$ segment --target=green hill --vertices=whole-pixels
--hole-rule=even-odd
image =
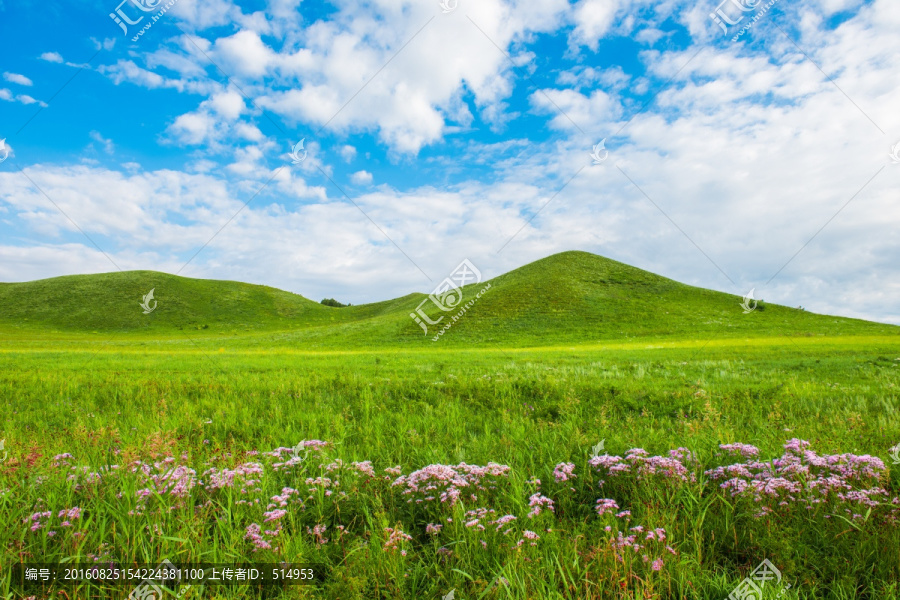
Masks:
[[[147,271],[61,277],[31,282],[0,284],[0,331],[27,333],[98,333],[134,336],[167,337],[190,331],[205,336],[240,336],[248,341],[307,347],[355,347],[433,344],[432,337],[487,285],[491,286],[439,340],[441,345],[500,344],[514,346],[584,343],[639,337],[647,339],[795,335],[899,335],[899,327],[858,320],[820,315],[770,304],[747,315],[742,313],[739,296],[688,286],[613,260],[583,252],[565,252],[532,263],[491,280],[463,288],[463,303],[446,313],[426,301],[426,314],[439,325],[430,325],[427,337],[410,315],[428,295],[415,294],[389,301],[342,308],[327,307],[303,297],[269,287],[228,281],[200,280]],[[140,307],[140,299],[153,288],[157,308],[148,315]]]

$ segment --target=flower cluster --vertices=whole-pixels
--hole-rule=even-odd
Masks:
[[[889,495],[887,491],[876,484],[885,472],[885,465],[881,459],[867,455],[844,454],[820,455],[809,449],[809,442],[795,438],[788,441],[784,446],[785,451],[781,457],[765,462],[754,460],[759,451],[754,447],[741,444],[731,444],[720,446],[723,450],[737,453],[749,458],[745,462],[722,466],[706,471],[706,476],[715,481],[722,481],[719,487],[733,497],[746,498],[758,504],[761,509],[755,515],[760,518],[774,513],[775,507],[789,507],[803,503],[808,511],[819,505],[844,505],[843,510],[854,518],[861,518],[866,509],[886,505]]]
[[[598,515],[602,517],[605,514],[619,510],[619,506],[614,500],[610,499],[601,498],[596,501],[596,505],[595,509]]]
[[[311,535],[315,536],[317,545],[325,545],[329,540],[323,536],[327,530],[327,526],[323,524],[318,524],[311,528],[307,528],[307,532]],[[342,527],[340,526],[337,528],[342,529]]]
[[[107,474],[111,471],[119,469],[119,465],[108,465],[95,470],[87,466],[73,466],[69,469],[73,472],[67,476],[67,480],[76,484],[74,489],[81,490],[82,484],[91,485],[100,482],[103,476]]]
[[[481,520],[486,519],[489,514],[495,513],[494,509],[480,508],[473,510],[467,511],[465,515],[467,519],[465,523],[465,528],[470,528],[475,527],[479,530],[483,531],[485,528],[481,521]]]
[[[752,445],[740,443],[734,443],[730,444],[725,444],[719,445],[720,449],[730,453],[738,454],[746,458],[755,457],[759,455],[759,449]]]
[[[625,457],[605,455],[591,458],[589,463],[602,477],[606,476],[615,477],[622,475],[631,475],[636,477],[638,481],[658,476],[664,480],[680,482],[696,481],[695,475],[688,470],[677,456],[694,458],[692,454],[684,449],[680,449],[669,456],[648,456],[647,452],[639,447],[627,451]],[[605,483],[602,479],[600,483],[601,487]]]
[[[204,488],[208,491],[226,488],[233,488],[237,484],[241,484],[241,493],[246,493],[250,487],[260,482],[260,480],[252,478],[253,475],[262,475],[264,470],[261,464],[253,462],[249,462],[237,466],[234,470],[224,468],[220,470],[213,468],[209,469],[203,473],[203,477],[209,479]]]
[[[506,525],[517,519],[514,515],[506,515],[490,523],[492,525],[496,525],[496,531],[498,531]],[[504,533],[504,535],[508,534],[512,529],[507,529]]]
[[[540,536],[534,532],[526,529],[523,533],[523,539],[521,539],[517,542],[516,547],[520,547],[526,543],[526,539],[530,541],[530,546],[536,546],[537,544],[536,540],[540,539]]]
[[[272,549],[272,545],[263,535],[260,525],[253,523],[246,527],[246,532],[244,538],[250,541],[254,547],[254,552],[261,550],[267,550]]]
[[[320,453],[331,444],[328,442],[317,440],[306,440],[299,442],[294,448],[280,447],[270,452],[262,453],[265,455],[280,459],[282,454],[287,453],[292,456],[286,461],[272,464],[274,471],[289,469],[295,466],[300,465],[306,460],[307,455],[310,450]],[[300,450],[304,450],[303,456],[299,454]]]
[[[143,498],[154,494],[163,495],[169,494],[176,497],[187,497],[192,489],[196,484],[196,472],[192,469],[185,466],[170,467],[169,465],[174,462],[175,458],[169,457],[152,465],[138,461],[134,461],[132,471],[133,473],[140,472],[150,485],[136,493]]]
[[[695,453],[684,447],[680,447],[674,450],[670,450],[668,453],[670,457],[678,460],[683,463],[690,463],[695,464],[699,462]]]
[[[63,527],[71,527],[72,525],[69,519],[74,520],[81,518],[81,508],[76,506],[70,509],[66,509],[60,510],[58,514],[58,518],[64,519],[59,526]]]
[[[529,505],[532,509],[528,515],[531,518],[538,516],[544,508],[554,513],[554,504],[553,500],[538,493],[536,493],[529,497]]]
[[[49,530],[50,522],[54,512],[49,511],[39,511],[34,513],[28,518],[24,519],[24,523],[30,523],[30,531],[35,532],[41,529],[48,529],[46,536],[54,537],[57,531]],[[61,520],[59,527],[73,527],[69,519],[73,520],[80,519],[82,515],[82,509],[76,506],[72,508],[60,510],[57,514],[57,518]],[[83,534],[76,532],[76,537]]]
[[[472,501],[477,501],[478,497],[477,492],[496,489],[500,479],[508,476],[510,467],[491,462],[486,466],[469,465],[464,463],[455,466],[436,464],[415,471],[407,476],[399,476],[391,486],[402,488],[402,495],[409,496],[408,503],[439,502],[448,506],[454,506],[466,492]]]
[[[572,463],[560,463],[556,465],[553,473],[557,482],[565,482],[577,478],[574,474],[575,465]]]
[[[374,469],[370,461],[364,461],[362,462],[355,462],[351,463],[354,468],[361,474],[374,479],[376,476]]]
[[[299,495],[298,490],[288,487],[283,487],[281,492],[282,493],[271,497],[271,502],[268,504],[267,509],[271,509],[277,507],[286,507],[293,497]],[[298,497],[293,498],[294,503],[302,503],[302,500]]]
[[[41,522],[44,518],[49,518],[53,515],[51,511],[46,511],[42,512],[37,512],[31,515],[30,520],[33,522],[30,528],[32,532],[36,531],[40,529],[46,525]],[[24,522],[28,523],[28,518]]]
[[[400,549],[401,544],[412,540],[411,536],[405,533],[401,529],[385,528],[385,530],[388,534],[388,538],[383,547],[384,550],[390,550],[394,551]],[[406,550],[401,550],[401,555],[406,556]]]
[[[622,563],[629,563],[634,567],[634,563],[648,565],[650,570],[654,572],[662,571],[664,564],[663,556],[666,552],[673,555],[678,553],[670,546],[663,543],[668,538],[664,528],[646,529],[641,525],[628,528],[624,532],[617,527],[615,533],[611,534],[609,541],[615,560]],[[608,526],[606,530],[611,532],[613,528]]]

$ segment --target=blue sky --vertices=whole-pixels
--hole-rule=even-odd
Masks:
[[[181,0],[88,1],[75,4],[1,0],[0,31],[7,48],[0,67],[0,155],[10,154],[0,165],[0,281],[21,281],[67,274],[143,269],[272,285],[316,299],[333,296],[356,304],[430,290],[466,257],[489,278],[558,251],[577,249],[601,254],[688,283],[741,295],[755,287],[757,298],[812,310],[900,323],[897,185],[900,169],[890,152],[900,141],[900,116],[896,109],[900,80],[900,7],[886,0],[729,0],[725,3],[628,0],[446,0],[436,0],[356,2]],[[717,10],[738,24],[723,32],[709,15]],[[293,165],[289,150],[303,138],[307,159]],[[591,147],[604,139],[609,156],[593,165]],[[126,35],[109,15],[117,10],[134,22]]]

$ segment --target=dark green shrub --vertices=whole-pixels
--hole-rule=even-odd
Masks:
[[[327,306],[338,308],[352,306],[349,304],[343,304],[339,302],[334,299],[326,298],[321,301],[321,304]]]

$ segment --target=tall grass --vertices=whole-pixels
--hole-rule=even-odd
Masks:
[[[155,346],[138,343],[10,346],[0,349],[0,396],[4,406],[7,460],[0,465],[0,542],[3,566],[23,561],[208,562],[309,562],[324,576],[316,585],[285,588],[191,588],[186,597],[439,598],[454,589],[456,598],[724,598],[765,558],[781,569],[784,585],[769,591],[783,598],[900,598],[900,534],[890,501],[900,495],[900,479],[887,451],[900,440],[900,345],[882,340],[877,343],[757,344],[739,352],[713,344],[679,348],[594,350],[312,353],[220,351],[209,343]],[[704,473],[735,461],[718,446],[738,442],[756,445],[764,461],[782,456],[786,441],[806,439],[819,454],[872,454],[888,465],[871,483],[888,491],[888,501],[855,518],[836,500],[810,509],[794,504],[761,519],[752,500],[732,496]],[[590,449],[601,440],[612,457],[637,447],[659,457],[680,446],[696,454],[697,462],[682,462],[693,478],[609,476],[591,464]],[[453,505],[408,493],[396,479],[432,465],[447,465],[462,473],[461,464],[509,466],[503,474],[479,476]],[[307,439],[329,442],[302,461],[284,468],[288,449]],[[187,496],[172,493],[167,476],[177,465],[196,472]],[[263,473],[233,474],[232,486],[212,487],[213,477],[258,462]],[[66,589],[68,597],[118,597],[128,589]],[[639,552],[615,546],[643,526]],[[563,463],[574,464],[574,479],[560,480],[553,472]],[[597,499],[612,499],[620,508],[598,516]],[[2,569],[0,593],[21,596]],[[59,510],[82,509],[64,528]],[[535,494],[554,503],[534,514]],[[664,529],[665,541],[646,540],[646,531]],[[247,531],[259,524],[264,548]],[[266,522],[266,512],[284,509],[286,514]],[[288,494],[285,507],[271,498]],[[497,530],[498,518],[515,516]]]

